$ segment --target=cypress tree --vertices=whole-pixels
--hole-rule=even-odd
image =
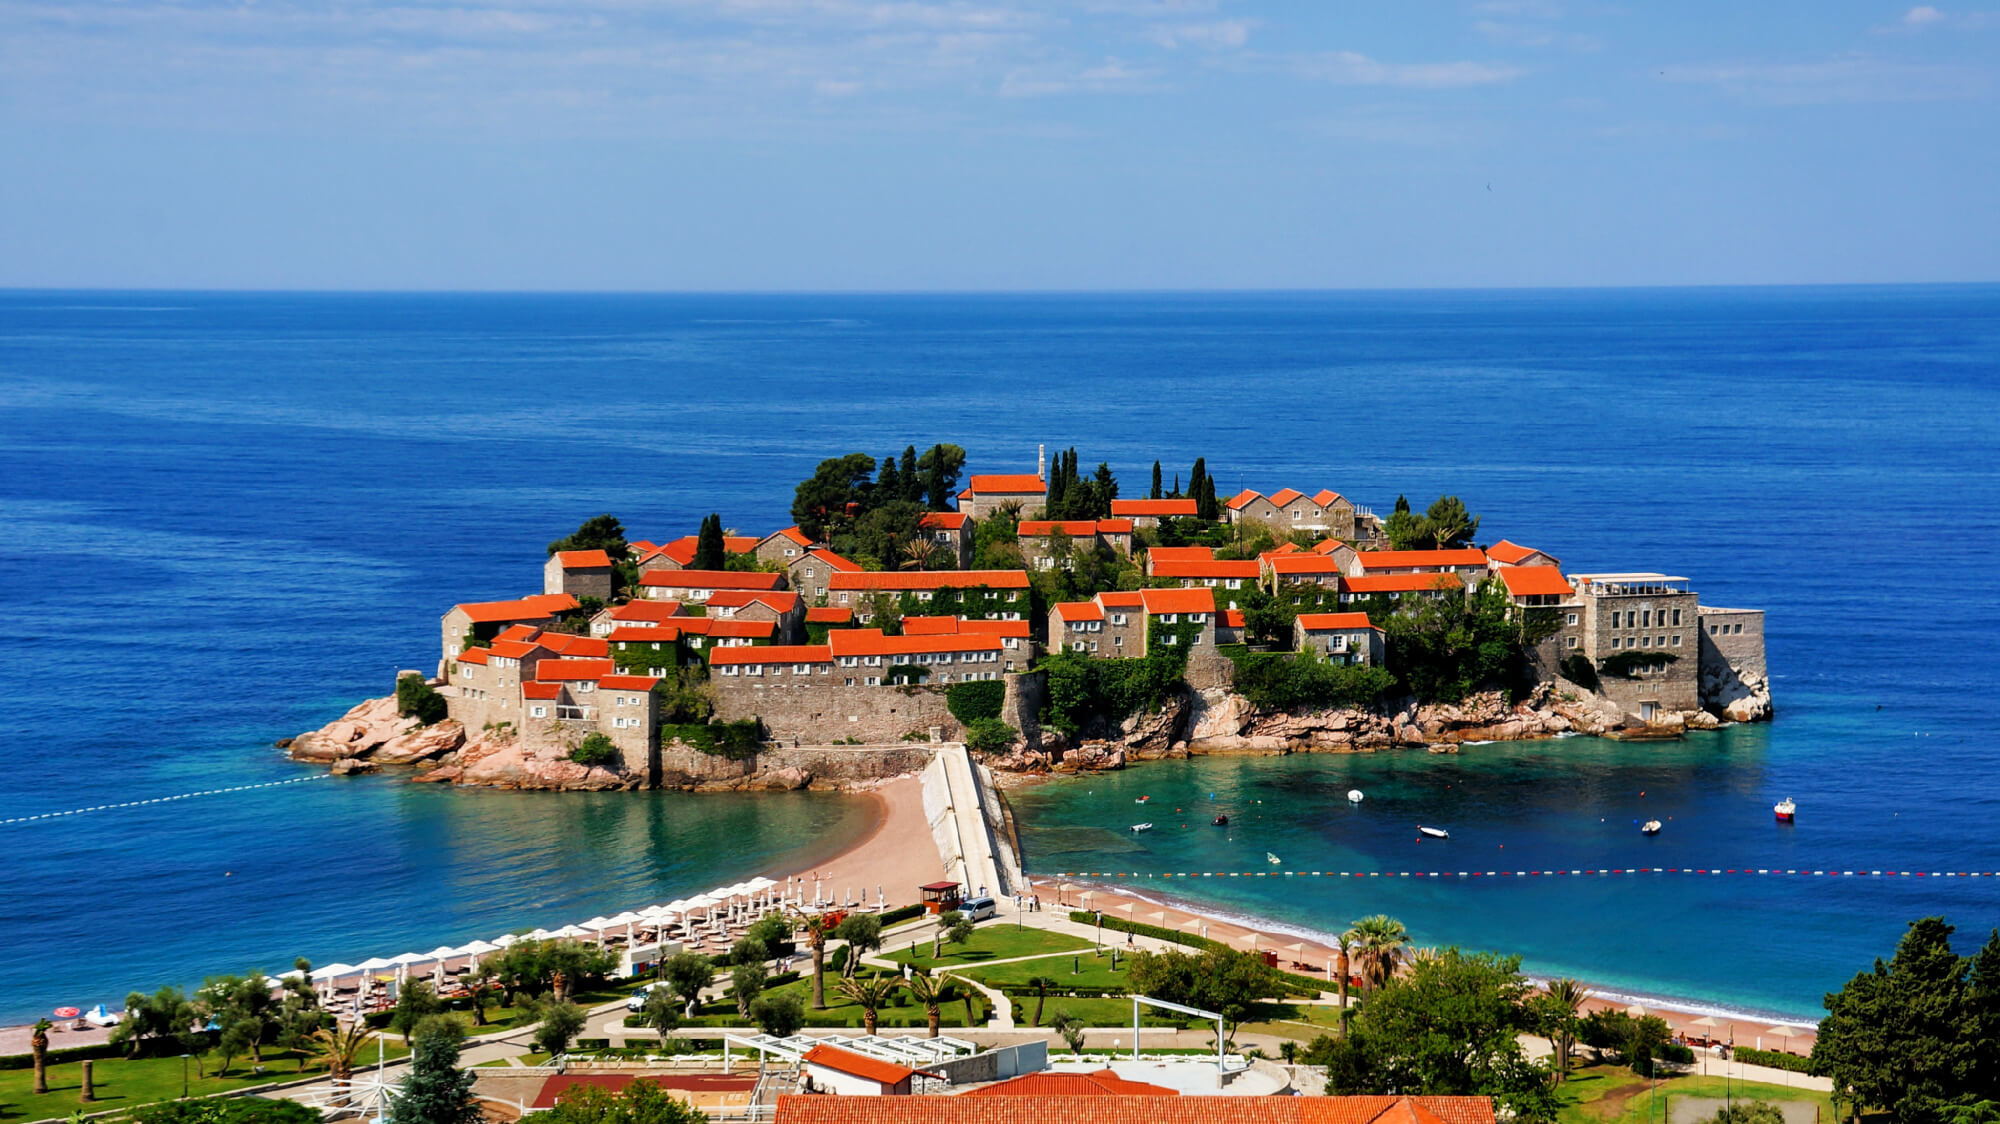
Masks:
[[[1203,484],[1206,479],[1205,458],[1197,458],[1192,468],[1188,482],[1187,491],[1189,496],[1199,501],[1203,493]]]
[[[901,456],[900,474],[902,481],[902,491],[899,498],[909,502],[920,503],[925,502],[927,492],[934,486],[918,472],[918,458],[913,445],[907,445]]]
[[[1172,498],[1183,498],[1180,477],[1178,473],[1174,479],[1173,489],[1170,494]]]
[[[1049,519],[1062,519],[1066,500],[1067,482],[1063,467],[1063,453],[1058,451],[1048,479],[1048,491],[1045,503],[1044,516]]]
[[[1118,497],[1118,486],[1114,475],[1106,462],[1101,462],[1094,475],[1093,500],[1095,509],[1092,515],[1096,518],[1107,518],[1111,513],[1111,503]]]
[[[905,480],[898,469],[896,458],[892,455],[883,457],[876,487],[877,504],[893,502],[904,497],[906,492]]]
[[[1201,489],[1196,496],[1197,518],[1213,521],[1219,517],[1219,505],[1216,494],[1213,478],[1204,475]]]
[[[462,1033],[455,1022],[439,1015],[425,1019],[416,1029],[414,1057],[407,1077],[391,1100],[392,1118],[400,1124],[479,1124],[483,1117],[471,1094],[476,1079],[470,1071],[459,1069]]]
[[[1153,465],[1150,494],[1150,498],[1156,500],[1163,498],[1162,487],[1162,470],[1160,462],[1156,460]]]
[[[727,552],[719,514],[712,513],[701,522],[692,568],[699,570],[721,570],[726,568]]]

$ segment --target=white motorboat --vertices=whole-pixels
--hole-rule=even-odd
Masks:
[[[1151,830],[1154,825],[1150,822],[1143,823],[1132,825],[1130,829],[1133,833],[1139,833]]]
[[[1358,804],[1364,801],[1364,795],[1360,789],[1350,789],[1346,795],[1347,800],[1352,804]]]
[[[1655,819],[1650,820],[1643,824],[1641,828],[1642,834],[1649,836],[1658,834],[1662,829],[1663,825],[1661,821]]]
[[[1418,830],[1424,835],[1436,838],[1449,838],[1449,834],[1448,830],[1441,828],[1425,826],[1420,826]]]
[[[1267,852],[1266,858],[1268,863],[1275,865],[1280,864],[1282,860],[1273,853]]]
[[[1794,822],[1796,803],[1789,795],[1786,799],[1774,806],[1774,813],[1778,822],[1789,823]]]

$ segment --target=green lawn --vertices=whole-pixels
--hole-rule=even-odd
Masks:
[[[961,945],[946,944],[942,959],[933,960],[930,955],[933,945],[934,926],[924,926],[885,943],[884,956],[921,967],[970,965],[994,960],[1091,949],[1090,941],[1065,934],[1030,928],[1018,929],[992,920],[976,928],[969,941]],[[910,947],[914,940],[916,948],[913,956]]]
[[[1130,1026],[1132,1021],[1132,1003],[1130,999],[1107,997],[1059,997],[1052,994],[1046,1000],[1042,1023],[1044,1027],[1051,1025],[1059,1012],[1067,1012],[1082,1018],[1087,1027],[1103,1027]],[[1177,1026],[1183,1018],[1141,1007],[1141,1026],[1166,1027]],[[1031,995],[1014,997],[1017,1026],[1032,1026],[1036,998]],[[1188,1026],[1204,1025],[1189,1021]]]
[[[88,1106],[80,1103],[81,1062],[69,1062],[48,1066],[49,1094],[34,1096],[32,1068],[0,1070],[0,1120],[34,1120],[66,1117],[80,1108],[91,1112],[132,1108],[157,1101],[179,1098],[183,1091],[183,1061],[178,1054],[160,1057],[95,1059],[92,1075],[97,1099]],[[299,1054],[266,1049],[263,1074],[256,1074],[248,1057],[234,1058],[226,1076],[215,1073],[222,1059],[213,1051],[201,1058],[207,1077],[198,1076],[191,1058],[186,1068],[188,1093],[194,1097],[299,1077]],[[408,1053],[397,1036],[387,1039],[386,1057],[393,1061]],[[372,1064],[375,1054],[372,1043],[365,1051],[366,1060]]]
[[[1651,1118],[1662,1118],[1675,1099],[1686,1096],[1721,1097],[1732,1094],[1736,1100],[1809,1101],[1817,1104],[1823,1121],[1836,1119],[1827,1093],[1795,1087],[1728,1081],[1720,1077],[1686,1076],[1658,1082],[1658,1103],[1650,1081],[1622,1067],[1592,1066],[1574,1072],[1558,1092],[1563,1102],[1558,1118],[1561,1124],[1638,1124]]]
[[[1125,988],[1127,959],[1121,954],[1114,972],[1109,954],[1099,956],[1086,949],[1079,953],[1061,954],[1052,957],[983,967],[974,966],[953,972],[995,987],[1025,985],[1028,980],[1039,976],[1055,980],[1058,987]]]
[[[767,995],[797,994],[807,1003],[807,1022],[810,1027],[859,1027],[863,1025],[862,1009],[846,1000],[838,992],[838,975],[830,970],[825,977],[826,1010],[811,1010],[811,982],[809,977],[765,990]],[[898,990],[896,998],[902,1004],[878,1009],[878,1027],[920,1027],[928,1025],[925,1009],[914,1001],[906,991]],[[684,1023],[684,1027],[745,1026],[749,1021],[738,1016],[733,998],[701,1005],[697,1017]],[[973,998],[973,1018],[968,1024],[964,1000],[954,1000],[941,1008],[941,1025],[948,1026],[983,1025],[990,1017],[990,1005],[983,996],[975,994]],[[863,971],[864,975],[884,975],[886,970]],[[635,1025],[628,1016],[627,1025]]]

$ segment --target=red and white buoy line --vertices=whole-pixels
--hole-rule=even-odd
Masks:
[[[84,814],[152,805],[308,782],[331,777],[332,773],[317,773],[312,775],[285,780],[198,791],[161,797],[106,804],[96,806],[0,819],[0,825],[18,824]]]
[[[1654,868],[1623,868],[1475,871],[1250,871],[1184,872],[1091,871],[1057,872],[1053,877],[1122,881],[1164,879],[1235,878],[1417,878],[1447,879],[1667,875],[1751,875],[1821,877],[2000,878],[2000,872],[1869,870],[1750,868]]]

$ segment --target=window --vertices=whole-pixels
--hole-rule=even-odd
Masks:
[[[1611,648],[1615,650],[1620,649],[1620,639],[1616,637],[1613,637],[1610,644]]]
[[[1567,638],[1567,646],[1571,649],[1576,649],[1579,645],[1579,639],[1575,636],[1571,636]]]
[[[1681,610],[1677,608],[1672,611],[1672,624],[1678,627],[1681,623]]]
[[[932,593],[928,591],[919,591],[916,596],[918,601],[923,602],[928,602],[932,600]]]
[[[1089,642],[1089,651],[1094,652],[1098,651],[1098,645],[1097,641],[1093,640]]]
[[[1739,634],[1742,632],[1743,626],[1740,622],[1733,626],[1733,633]]]
[[[844,686],[851,687],[855,685],[855,679],[852,677],[846,677],[844,681]]]
[[[1080,641],[1072,641],[1071,650],[1075,652],[1082,652],[1085,647],[1084,642]]]
[[[1640,646],[1645,647],[1650,647],[1651,637],[1649,636],[1642,636],[1640,639],[1641,643]]]
[[[1174,624],[1178,622],[1178,615],[1169,613],[1161,615],[1161,622],[1165,624]]]
[[[880,686],[880,678],[875,676],[866,677],[865,684],[868,686]]]
[[[1642,615],[1642,625],[1646,627],[1650,627],[1652,614],[1651,610],[1645,610]]]
[[[1115,625],[1123,625],[1127,623],[1126,615],[1122,613],[1115,613],[1111,615],[1111,623]]]
[[[810,675],[812,672],[812,666],[808,664],[798,664],[794,666],[794,675]]]
[[[744,670],[746,675],[753,676],[761,676],[765,673],[763,665],[747,665]]]
[[[877,656],[870,656],[864,658],[864,663],[868,666],[880,666],[881,662],[881,657]]]
[[[532,717],[546,717],[547,709],[545,705],[534,705],[530,707],[530,713]]]
[[[733,665],[726,665],[718,669],[723,676],[734,676],[738,674],[738,668]]]
[[[1227,579],[1224,584],[1226,589],[1236,590],[1241,588],[1241,579]]]
[[[1173,634],[1162,635],[1161,642],[1166,645],[1172,645],[1177,641]]]
[[[858,657],[851,657],[841,657],[840,662],[840,666],[849,668],[858,666],[859,662]]]
[[[1674,634],[1672,637],[1672,646],[1679,647],[1682,643],[1682,638],[1680,634]]]
[[[702,647],[704,643],[704,638],[700,636],[690,636],[687,641],[691,647],[698,649]]]

